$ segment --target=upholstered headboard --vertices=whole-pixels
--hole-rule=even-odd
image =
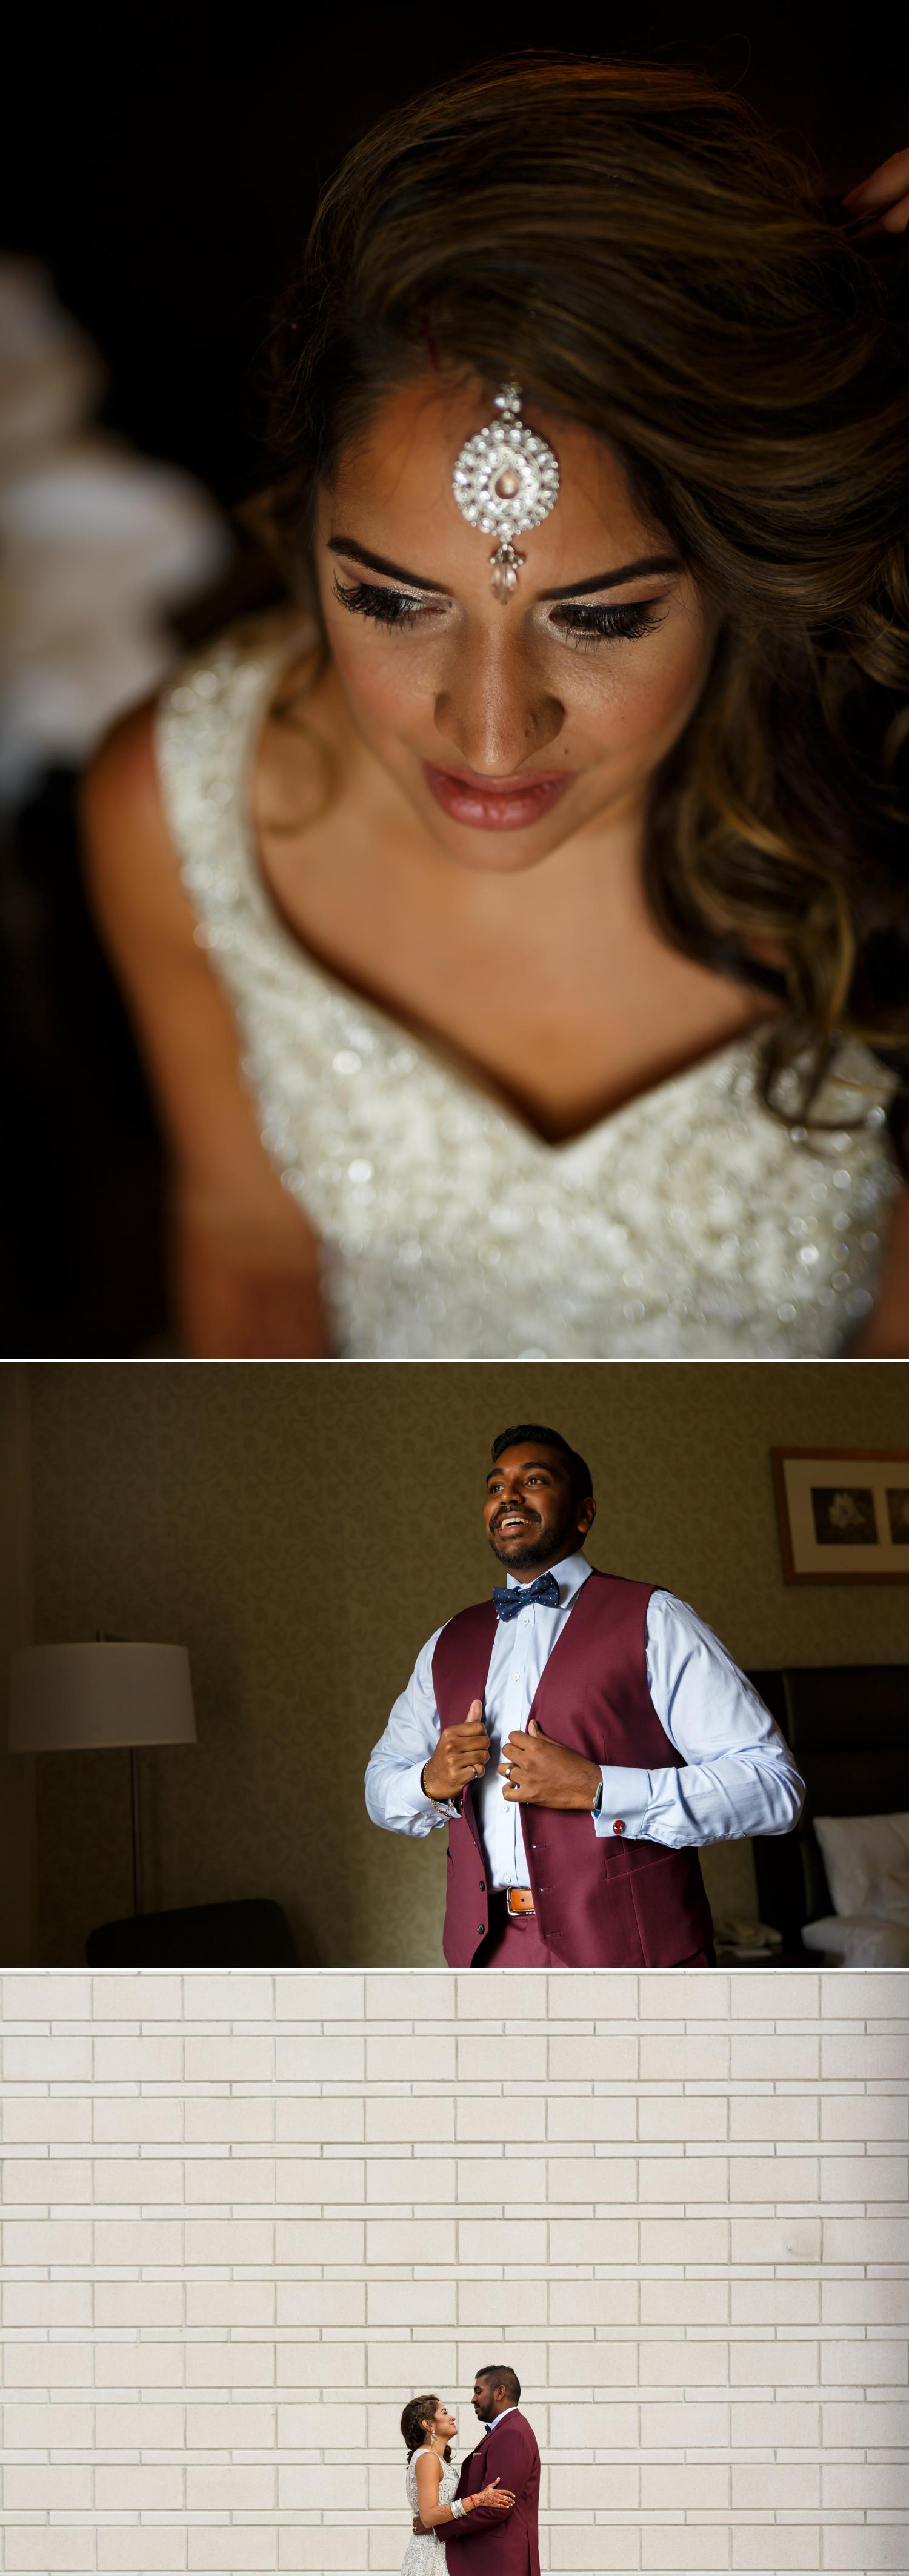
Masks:
[[[788,1941],[796,1940],[802,1924],[834,1912],[813,1821],[813,1816],[909,1812],[909,1664],[808,1667],[753,1671],[749,1676],[787,1737],[806,1783],[806,1801],[798,1832],[783,1838],[755,1838],[753,1848],[761,1919],[776,1926]]]

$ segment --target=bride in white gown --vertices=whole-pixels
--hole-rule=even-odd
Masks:
[[[889,764],[909,686],[909,648],[892,567],[903,549],[909,434],[878,273],[861,260],[860,218],[836,217],[736,98],[679,69],[556,60],[478,73],[395,114],[347,158],[276,323],[274,442],[283,474],[270,508],[300,608],[221,637],[111,737],[90,778],[85,810],[96,905],[137,1022],[171,1147],[175,1291],[181,1347],[199,1357],[790,1357],[909,1353],[909,1194],[898,1195],[909,1038],[909,947],[902,808]]]
[[[444,2576],[444,2544],[439,2534],[451,2519],[451,2507],[457,2490],[459,2471],[450,2462],[450,2445],[458,2430],[454,2417],[437,2397],[429,2395],[411,2400],[402,2412],[401,2429],[408,2451],[406,2494],[412,2514],[433,2527],[423,2534],[411,2533],[402,2563],[403,2576]],[[515,2500],[496,2480],[464,2502],[466,2511],[490,2505],[507,2511]]]

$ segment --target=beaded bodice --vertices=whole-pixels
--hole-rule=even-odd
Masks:
[[[258,868],[248,813],[248,787],[257,733],[291,648],[269,627],[254,635],[230,633],[177,675],[158,711],[158,758],[170,828],[203,943],[234,1007],[244,1076],[256,1106],[264,1146],[324,1244],[326,1298],[339,1357],[790,1357],[834,1355],[872,1304],[890,1202],[898,1184],[885,1133],[888,1076],[861,1045],[843,1045],[814,1110],[829,1132],[782,1124],[757,1099],[760,1038],[738,1039],[562,1144],[547,1144],[482,1083],[315,962],[281,917]]]
[[[437,2502],[442,2505],[449,2503],[453,2500],[458,2486],[459,2472],[457,2464],[451,2463],[443,2467],[439,2488]],[[415,2469],[415,2461],[419,2454],[415,2455],[406,2465],[406,2486],[407,2500],[413,2514],[419,2510],[419,2502]]]

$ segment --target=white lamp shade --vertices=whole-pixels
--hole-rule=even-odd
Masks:
[[[40,1646],[16,1650],[11,1659],[9,1750],[27,1752],[196,1742],[196,1734],[188,1652],[183,1646],[105,1641]]]

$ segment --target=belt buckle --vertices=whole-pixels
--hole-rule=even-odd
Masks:
[[[531,1892],[522,1888],[509,1888],[506,1892],[506,1907],[510,1917],[520,1919],[534,1914],[535,1910]]]

